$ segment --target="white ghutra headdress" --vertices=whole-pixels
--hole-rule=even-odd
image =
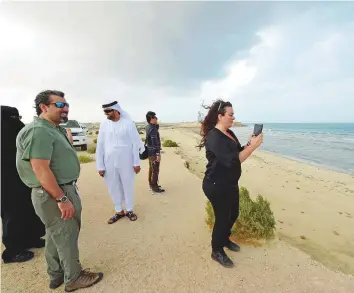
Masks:
[[[114,101],[114,102],[107,104],[103,104],[102,107],[104,109],[112,109],[117,110],[120,114],[121,117],[127,119],[132,120],[132,119],[128,113],[121,108],[117,101]]]

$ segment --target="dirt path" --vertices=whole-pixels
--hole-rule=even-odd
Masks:
[[[189,172],[183,165],[183,161],[171,150],[167,150],[162,159],[161,174],[161,182],[167,191],[164,195],[152,195],[147,189],[147,162],[143,162],[143,168],[136,181],[136,211],[140,219],[132,223],[127,219],[123,219],[112,225],[105,224],[113,212],[113,206],[103,182],[100,177],[96,175],[94,163],[83,165],[79,184],[83,205],[83,225],[80,237],[80,249],[82,265],[104,272],[104,279],[93,288],[77,291],[82,292],[122,293],[127,292],[204,292],[309,292],[313,293],[354,292],[354,278],[330,270],[310,259],[307,255],[283,242],[278,241],[266,247],[259,248],[245,247],[238,253],[229,253],[236,265],[234,269],[225,269],[210,259],[210,234],[205,225],[204,220],[205,215],[204,208],[205,199],[201,189],[201,180]],[[1,288],[3,293],[62,292],[63,287],[53,291],[49,290],[43,250],[34,250],[37,258],[27,263],[2,265],[2,273]]]

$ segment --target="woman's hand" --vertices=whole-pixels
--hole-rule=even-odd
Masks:
[[[258,136],[254,136],[254,134],[250,139],[250,145],[254,150],[256,149],[262,144],[263,140],[263,133],[259,134]]]

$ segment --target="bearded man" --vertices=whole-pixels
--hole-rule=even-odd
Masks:
[[[47,271],[50,278],[49,288],[54,289],[65,283],[65,292],[70,292],[83,288],[90,287],[100,281],[104,275],[100,272],[96,273],[82,268],[79,258],[78,238],[81,228],[81,218],[82,206],[78,188],[76,184],[80,174],[80,164],[76,152],[69,139],[65,130],[59,124],[68,121],[69,105],[64,97],[64,93],[59,91],[47,90],[38,94],[35,99],[35,105],[37,116],[33,121],[22,128],[17,137],[16,144],[17,148],[16,161],[17,170],[22,181],[32,189],[32,201],[35,211],[45,226],[46,230],[45,256],[47,264]]]
[[[134,176],[140,172],[140,162],[139,153],[144,152],[144,145],[134,122],[130,117],[120,106],[117,101],[111,103],[102,105],[103,110],[108,120],[101,123],[97,140],[96,160],[97,168],[99,175],[103,177],[106,184],[115,207],[115,215],[108,220],[108,224],[112,224],[126,216],[132,221],[137,220],[137,215],[133,212],[134,202]],[[124,212],[123,207],[124,202],[126,209],[126,213]]]

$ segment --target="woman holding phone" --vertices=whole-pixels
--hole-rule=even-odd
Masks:
[[[207,162],[205,176],[203,180],[203,190],[206,196],[211,203],[215,214],[215,222],[212,234],[212,259],[218,262],[225,267],[232,267],[234,262],[225,254],[224,246],[232,251],[239,251],[240,247],[229,239],[231,234],[231,230],[239,215],[239,187],[238,182],[241,175],[241,163],[245,161],[252,153],[257,148],[261,145],[263,138],[263,133],[251,137],[248,145],[242,147],[233,131],[229,129],[233,126],[234,116],[234,112],[231,103],[218,100],[211,106],[202,123],[201,130],[202,139],[199,145],[199,150],[205,146]]]

